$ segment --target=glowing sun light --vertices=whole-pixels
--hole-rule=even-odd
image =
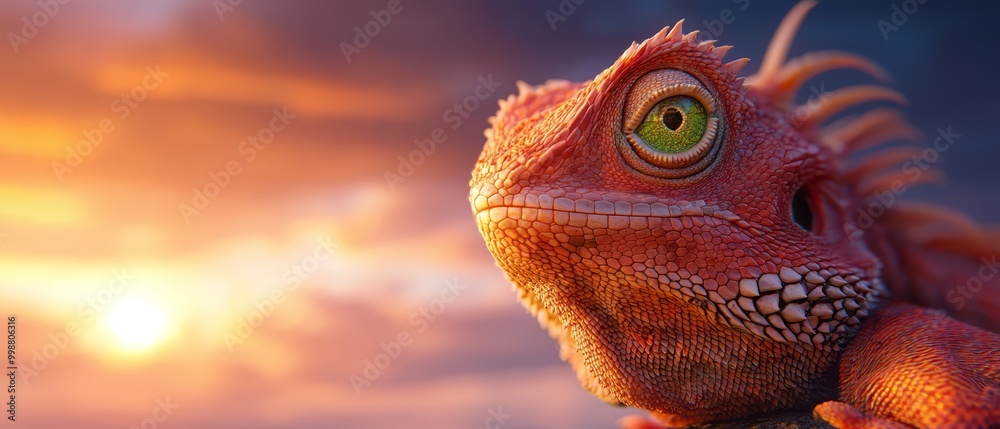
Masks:
[[[168,330],[166,314],[162,306],[148,299],[136,297],[128,297],[123,299],[112,308],[104,321],[105,326],[110,332],[117,345],[127,351],[138,352],[148,350],[165,339]]]

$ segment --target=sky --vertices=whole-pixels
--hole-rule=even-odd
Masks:
[[[685,29],[701,29],[733,47],[730,56],[753,58],[747,72],[753,72],[777,23],[794,2],[749,0],[597,2],[543,1],[286,1],[16,1],[0,4],[0,27],[8,44],[0,46],[0,314],[16,318],[16,418],[20,427],[299,428],[606,428],[631,411],[607,406],[580,388],[556,346],[521,307],[481,240],[467,200],[469,175],[484,141],[482,132],[499,99],[515,91],[517,79],[536,84],[555,78],[586,81],[610,65],[628,45],[686,17]],[[929,136],[948,126],[962,136],[937,163],[950,180],[905,196],[946,203],[985,223],[1000,224],[995,118],[999,116],[994,12],[977,3],[926,2],[906,13],[901,2],[822,2],[806,20],[790,54],[822,49],[854,51],[881,63],[893,76],[893,87],[909,97],[908,117]],[[856,72],[822,75],[807,88],[822,91],[868,81]]]

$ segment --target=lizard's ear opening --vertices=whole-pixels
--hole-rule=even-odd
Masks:
[[[714,96],[692,75],[676,69],[664,69],[651,72],[638,79],[631,89],[625,102],[622,129],[625,138],[619,140],[618,146],[623,157],[629,165],[639,171],[652,176],[671,179],[688,177],[698,173],[711,165],[718,151],[721,131],[721,116],[717,109]]]
[[[809,192],[804,186],[794,193],[791,203],[791,212],[792,220],[806,231],[814,232],[814,213],[811,204]]]

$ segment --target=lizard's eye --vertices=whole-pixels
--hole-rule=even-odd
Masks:
[[[658,151],[670,154],[684,153],[692,148],[701,141],[706,129],[708,118],[705,108],[699,101],[687,96],[673,96],[659,102],[651,108],[635,131],[635,135],[639,137],[648,146]]]
[[[625,160],[635,169],[654,176],[666,178],[682,178],[698,173],[710,165],[719,148],[716,139],[719,126],[719,116],[715,109],[714,99],[699,81],[689,74],[678,70],[666,69],[652,72],[640,78],[632,88],[626,101],[623,130],[627,144],[619,145]]]

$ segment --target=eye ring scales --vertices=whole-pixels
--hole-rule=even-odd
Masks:
[[[721,122],[714,97],[696,78],[680,70],[664,69],[649,73],[637,80],[631,89],[626,100],[623,125],[624,142],[619,143],[620,151],[628,164],[639,171],[652,176],[670,179],[682,178],[694,175],[708,167],[713,161],[721,145]]]

